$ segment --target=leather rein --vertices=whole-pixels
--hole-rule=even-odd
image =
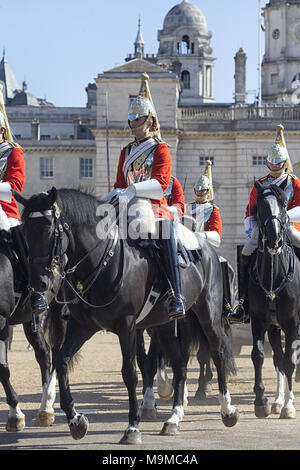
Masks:
[[[63,221],[62,214],[56,201],[50,209],[42,212],[34,212],[29,215],[29,218],[38,217],[47,217],[51,216],[54,221],[53,240],[52,246],[48,257],[30,259],[34,263],[49,262],[45,269],[53,274],[53,276],[60,276],[62,283],[66,283],[74,294],[74,298],[67,300],[58,300],[58,292],[55,296],[56,303],[66,305],[81,302],[91,308],[103,308],[108,306],[113,303],[117,296],[121,287],[123,276],[121,276],[116,295],[109,302],[99,305],[95,305],[88,302],[84,297],[94,284],[101,273],[107,266],[109,262],[114,255],[119,236],[119,228],[117,224],[118,217],[112,224],[105,237],[101,239],[73,266],[67,269],[64,268],[66,254],[63,251],[63,234],[66,234],[74,252],[75,246],[74,237],[70,228],[69,224]],[[76,272],[78,268],[91,254],[98,247],[110,236],[112,239],[106,248],[105,252],[93,273],[90,274],[85,280],[86,288],[79,280],[75,287],[70,276]]]
[[[255,274],[258,284],[265,293],[267,298],[273,301],[283,289],[284,289],[288,282],[292,281],[294,277],[294,251],[290,243],[287,242],[286,228],[287,226],[288,218],[283,222],[278,216],[272,215],[267,218],[259,229],[261,241],[261,248],[258,248],[258,252],[266,254],[265,241],[266,241],[265,232],[267,224],[273,220],[277,220],[279,222],[281,229],[281,233],[280,240],[278,240],[282,242],[282,249],[286,248],[288,255],[288,268],[285,267],[282,258],[278,255],[281,253],[271,254],[271,286],[269,290],[264,287],[259,271],[258,262],[258,257],[257,255],[254,270]],[[279,260],[284,271],[284,276],[279,286],[275,289],[273,289],[274,277],[274,256],[279,256]]]

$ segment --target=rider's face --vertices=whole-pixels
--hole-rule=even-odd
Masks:
[[[285,162],[281,162],[276,164],[270,163],[272,162],[267,162],[267,165],[270,171],[270,174],[273,176],[279,176],[284,173],[285,169]]]
[[[195,194],[197,199],[197,202],[202,203],[206,201],[208,196],[208,189],[204,190],[195,190]]]
[[[130,122],[130,126],[132,134],[138,139],[143,139],[141,138],[147,137],[150,131],[150,127],[152,126],[152,121],[153,120],[147,121],[147,116],[142,116],[138,118],[131,121]]]

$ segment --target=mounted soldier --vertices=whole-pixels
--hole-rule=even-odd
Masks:
[[[266,158],[266,164],[269,170],[268,175],[259,179],[259,181],[264,187],[273,184],[278,186],[285,192],[288,203],[288,209],[287,213],[289,217],[288,237],[294,249],[296,255],[299,259],[300,251],[300,213],[300,180],[293,173],[292,165],[285,142],[283,125],[277,126],[277,133],[275,143],[270,149]],[[257,248],[258,242],[258,227],[255,215],[255,210],[257,194],[257,189],[253,187],[250,194],[250,199],[246,209],[244,222],[247,239],[241,253],[241,258],[239,261],[239,304],[233,319],[238,322],[249,322],[249,315],[245,306],[245,301],[247,297],[248,272],[252,255]]]
[[[194,192],[196,196],[196,200],[191,204],[188,212],[195,220],[194,230],[200,233],[213,246],[217,248],[220,246],[222,234],[222,221],[219,208],[214,203],[214,195],[211,165],[212,167],[211,161],[207,159],[203,175],[201,175],[194,186]],[[224,303],[224,315],[230,319],[234,313],[231,304],[231,299],[229,275],[229,267],[228,262],[224,257],[219,257],[221,263],[223,279]]]
[[[160,219],[161,241],[162,252],[169,280],[173,290],[169,305],[169,318],[176,319],[184,317],[185,311],[181,288],[178,257],[173,224],[174,218],[172,213],[168,208],[164,193],[170,185],[172,166],[172,160],[169,147],[160,137],[160,128],[157,116],[152,100],[148,83],[149,76],[143,73],[139,95],[133,99],[130,105],[128,113],[128,124],[135,139],[122,150],[119,159],[116,181],[114,187],[119,197],[124,198],[127,204],[135,197],[141,197],[150,199],[155,218]],[[170,235],[164,237],[164,233]]]
[[[12,260],[16,262],[16,255],[19,266],[18,271],[22,271],[23,278],[21,283],[25,289],[28,285],[27,268],[27,258],[26,247],[20,225],[21,221],[18,207],[12,191],[22,192],[25,181],[25,162],[22,149],[14,140],[10,128],[6,113],[2,90],[3,86],[1,84],[0,91],[0,219],[1,229],[7,231],[2,233],[2,242],[13,255]],[[35,314],[43,312],[47,307],[47,303],[43,295],[37,292],[31,293],[31,300],[32,310]],[[11,240],[10,238],[7,232],[11,234]],[[8,249],[11,245],[12,251]]]

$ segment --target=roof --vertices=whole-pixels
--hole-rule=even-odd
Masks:
[[[19,92],[21,89],[7,61],[5,56],[5,52],[3,52],[3,57],[0,63],[0,80],[3,84],[4,88],[4,99],[6,103],[9,100],[13,99],[17,92]]]
[[[166,34],[172,33],[173,31],[182,26],[197,27],[203,33],[207,33],[208,31],[205,17],[198,7],[192,4],[187,0],[183,0],[181,3],[173,7],[167,14],[164,21],[163,28],[163,33]]]

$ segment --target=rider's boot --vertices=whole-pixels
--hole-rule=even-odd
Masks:
[[[228,263],[225,259],[221,261],[222,274],[223,284],[223,313],[226,318],[232,315],[234,315],[234,312],[231,303],[231,297],[229,280],[228,269]]]
[[[28,250],[21,226],[17,226],[10,229],[12,237],[13,245],[13,249],[18,260],[21,272],[21,276],[24,282],[24,284],[28,286],[29,274],[28,254]],[[37,292],[33,292],[30,297],[32,312],[33,315],[38,315],[44,312],[48,307],[47,301],[42,293]]]
[[[251,256],[242,255],[239,268],[239,302],[236,308],[234,313],[228,317],[229,323],[248,323],[250,319],[248,312],[245,311],[244,305],[247,293],[248,277],[248,272]]]
[[[167,268],[167,272],[173,291],[169,301],[169,308],[168,312],[171,319],[180,319],[185,317],[184,297],[181,294],[181,287],[179,265],[177,250],[176,244],[174,236],[174,231],[173,220],[168,221],[164,221],[165,223],[169,222],[169,230],[167,235],[163,240],[164,254],[165,264]]]

